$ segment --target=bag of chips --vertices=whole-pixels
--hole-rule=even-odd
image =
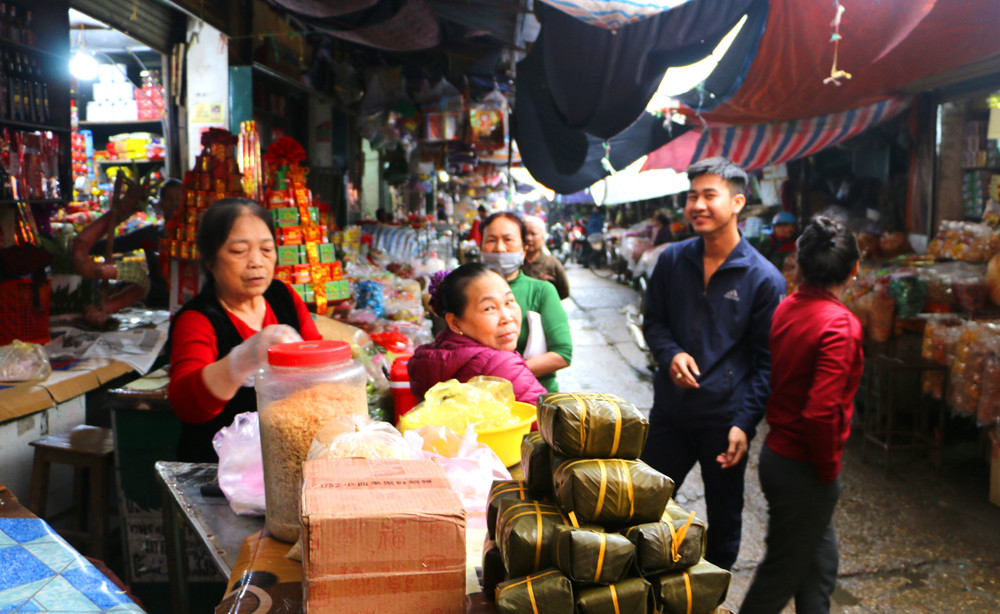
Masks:
[[[642,452],[648,432],[648,421],[634,405],[613,394],[587,393],[550,393],[538,399],[538,420],[539,432],[558,454],[571,458],[614,458],[637,459]]]
[[[555,498],[559,506],[566,512],[573,511],[581,522],[593,522],[603,525],[625,525],[656,521],[661,518],[668,500],[673,492],[674,484],[672,480],[641,461],[617,459],[563,459],[553,456]]]

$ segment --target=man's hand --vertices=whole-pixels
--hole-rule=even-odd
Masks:
[[[717,461],[724,470],[737,465],[748,451],[748,440],[746,435],[739,427],[733,426],[730,430],[728,436],[729,445],[728,449],[717,457]]]
[[[700,388],[696,378],[700,376],[700,371],[693,357],[689,353],[682,352],[675,355],[671,361],[669,372],[671,379],[675,385],[681,388]]]

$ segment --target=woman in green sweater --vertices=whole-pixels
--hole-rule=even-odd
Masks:
[[[519,217],[509,212],[499,212],[488,217],[483,225],[481,250],[483,262],[506,278],[522,311],[522,324],[516,350],[523,355],[529,368],[543,386],[550,392],[559,392],[555,372],[569,366],[572,358],[572,342],[567,315],[560,302],[557,291],[551,283],[529,277],[520,271],[524,259],[525,225]],[[544,338],[545,352],[535,353],[530,351],[525,355],[533,316],[528,312],[534,312],[538,314]]]

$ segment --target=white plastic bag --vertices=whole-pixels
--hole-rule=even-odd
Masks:
[[[263,516],[266,510],[261,446],[260,441],[259,421],[257,412],[245,412],[237,415],[232,424],[219,430],[213,438],[213,446],[219,458],[218,477],[219,485],[235,514]]]
[[[445,471],[453,490],[458,494],[468,514],[485,514],[490,487],[494,480],[511,480],[510,472],[491,448],[478,440],[474,429],[468,429],[464,435],[459,435],[447,427],[441,426],[426,426],[419,429],[407,431],[402,435],[413,451],[413,458],[437,459]]]
[[[41,345],[22,342],[16,339],[7,345],[0,346],[0,381],[13,382],[47,379],[51,373],[51,365]]]

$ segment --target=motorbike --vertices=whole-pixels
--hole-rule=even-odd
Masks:
[[[564,229],[561,223],[556,223],[550,230],[549,235],[546,241],[546,246],[551,254],[559,260],[564,266],[571,255],[571,246]]]

